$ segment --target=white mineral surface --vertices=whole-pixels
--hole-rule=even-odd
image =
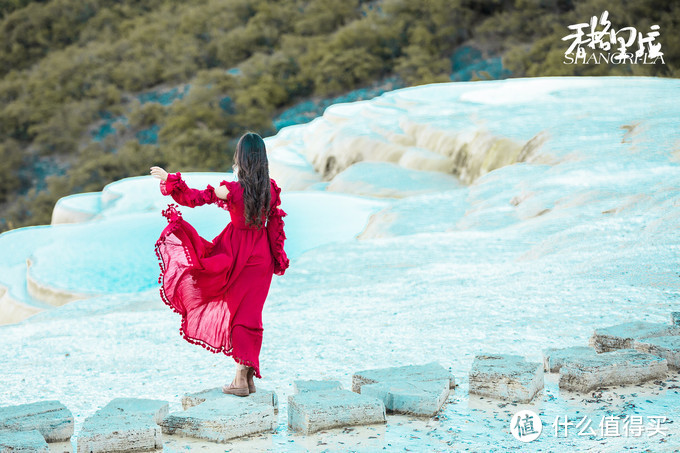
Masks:
[[[393,91],[369,101],[334,105],[311,123],[285,128],[267,140],[272,176],[281,183],[290,267],[283,277],[275,277],[264,310],[264,340],[261,353],[262,387],[276,392],[280,404],[276,431],[219,444],[165,435],[164,451],[303,451],[310,450],[405,451],[517,449],[519,442],[510,433],[510,419],[517,410],[529,408],[541,416],[544,430],[538,439],[521,447],[526,451],[672,451],[680,442],[680,373],[671,368],[664,380],[579,394],[558,389],[558,374],[546,373],[543,393],[529,404],[514,404],[468,395],[467,375],[476,353],[518,354],[533,362],[542,362],[544,349],[586,345],[596,329],[633,321],[669,323],[670,313],[680,311],[680,102],[680,81],[674,79],[601,77],[545,78],[426,85]],[[181,396],[232,382],[234,361],[184,341],[179,334],[179,316],[161,302],[154,244],[166,222],[160,212],[172,199],[160,195],[157,180],[145,175],[111,183],[100,193],[72,196],[56,205],[54,225],[23,228],[0,235],[0,323],[0,406],[59,399],[75,417],[74,447],[84,419],[115,397],[169,400],[171,412],[181,410]],[[288,431],[287,402],[295,380],[336,380],[349,390],[353,372],[367,369],[422,364],[436,361],[451,372],[457,384],[436,418],[388,415],[386,425],[330,429],[306,436]],[[660,435],[644,430],[638,437],[600,433],[598,425],[604,416],[639,415],[648,426],[656,415],[668,417]],[[212,240],[228,222],[228,212],[210,206],[179,209],[204,237]],[[573,428],[556,436],[552,423],[567,416],[575,423],[588,416],[595,435],[581,435]],[[216,186],[231,174],[183,173],[191,187]]]

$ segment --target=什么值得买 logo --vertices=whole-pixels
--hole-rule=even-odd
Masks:
[[[536,439],[540,436],[542,429],[542,422],[539,416],[534,412],[530,410],[520,410],[511,417],[510,430],[511,434],[518,440],[522,442],[530,442]]]
[[[608,11],[604,11],[598,20],[597,16],[592,16],[589,23],[581,23],[568,26],[573,33],[563,37],[562,41],[573,40],[564,55],[564,64],[594,64],[605,63],[622,64],[626,63],[639,64],[654,64],[658,62],[665,64],[661,50],[661,44],[654,41],[660,34],[658,25],[651,25],[650,30],[644,35],[631,26],[616,30],[611,27],[611,23],[608,19]],[[633,47],[637,41],[637,50]]]

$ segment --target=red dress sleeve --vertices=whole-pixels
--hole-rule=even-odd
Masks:
[[[233,204],[233,194],[235,190],[236,190],[234,186],[240,184],[235,181],[230,181],[224,180],[220,182],[220,186],[225,186],[227,190],[227,195],[226,199],[222,199],[218,198],[216,204],[220,207],[226,210],[230,210]]]
[[[207,185],[207,188],[203,190],[189,188],[186,183],[181,177],[181,172],[173,174],[169,174],[166,181],[160,181],[160,190],[163,195],[171,195],[174,200],[178,203],[185,206],[192,207],[198,206],[206,204],[215,203],[219,200],[215,193],[214,189],[211,185]]]
[[[286,238],[284,230],[284,224],[283,217],[287,215],[283,210],[278,207],[281,203],[280,196],[281,189],[277,186],[276,182],[272,178],[272,183],[274,190],[271,210],[270,210],[267,222],[267,231],[272,254],[274,258],[275,264],[274,273],[277,275],[283,275],[289,266],[289,260],[284,250],[284,242]]]

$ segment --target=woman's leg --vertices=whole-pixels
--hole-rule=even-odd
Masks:
[[[256,388],[254,382],[254,377],[255,369],[252,367],[248,367],[247,375],[247,379],[249,391],[250,393],[254,393],[256,392]]]
[[[236,363],[236,374],[234,379],[231,384],[225,385],[222,389],[224,393],[237,395],[238,396],[248,396],[249,392],[247,376],[249,367],[247,366]]]
[[[249,366],[245,366],[246,372],[246,379],[248,388],[250,393],[255,393],[256,389],[254,381],[254,375],[255,369]],[[237,363],[236,364],[237,373],[236,376],[232,382],[233,385],[237,387],[241,387],[239,377],[239,373],[242,373],[244,366]]]
[[[252,365],[254,369],[254,377],[261,378],[259,366],[259,358],[263,337],[263,307],[267,297],[273,273],[264,273],[260,268],[253,266],[246,266],[241,272],[240,277],[241,281],[238,285],[238,297],[241,301],[231,320],[231,331],[229,335],[233,356]]]
[[[238,363],[236,363],[236,375],[234,381],[234,385],[239,388],[247,387],[247,375],[249,367]]]

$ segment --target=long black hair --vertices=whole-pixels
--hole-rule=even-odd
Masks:
[[[263,226],[267,218],[271,196],[271,190],[266,149],[264,141],[257,133],[247,132],[238,140],[234,156],[234,164],[238,170],[238,181],[243,189],[244,213],[246,224],[259,228]]]

